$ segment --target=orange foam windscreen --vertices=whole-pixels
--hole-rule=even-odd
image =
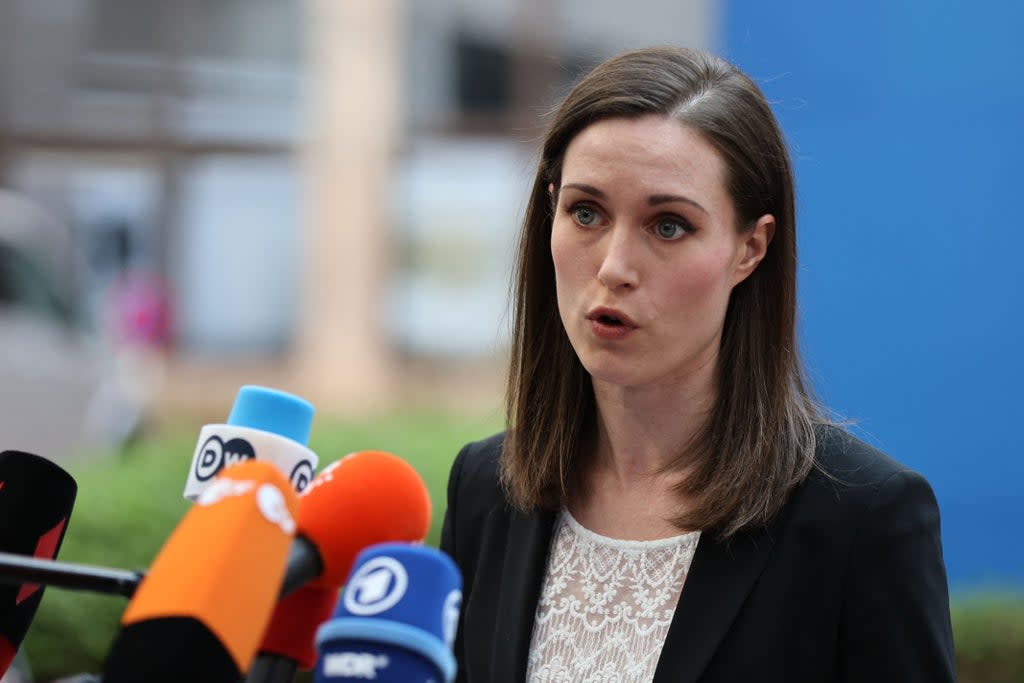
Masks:
[[[231,656],[240,671],[245,671],[251,663],[273,609],[285,570],[288,553],[295,534],[298,499],[287,478],[271,462],[250,460],[229,467],[204,491],[163,546],[122,617],[122,634],[136,624],[170,618],[184,618],[197,621],[213,633]],[[183,651],[174,656],[189,657],[189,652]]]
[[[430,497],[423,480],[411,465],[396,455],[381,451],[361,451],[347,455],[324,469],[299,498],[298,533],[306,537],[319,549],[324,567],[322,574],[314,583],[326,587],[338,588],[344,582],[358,553],[367,546],[384,542],[416,542],[424,539],[429,529],[431,513]]]

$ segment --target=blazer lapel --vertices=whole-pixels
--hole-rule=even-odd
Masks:
[[[654,683],[695,683],[703,672],[764,567],[774,544],[770,531],[762,530],[735,536],[728,544],[721,544],[709,534],[701,537],[668,632],[654,677]]]
[[[497,620],[492,665],[492,683],[520,683],[525,680],[529,647],[532,633],[532,626],[543,580],[556,515],[552,512],[535,512],[528,515],[513,512],[510,517],[503,568],[500,577]]]

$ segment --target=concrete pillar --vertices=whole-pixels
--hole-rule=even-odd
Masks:
[[[388,403],[394,379],[393,360],[384,329],[384,310],[390,249],[389,224],[389,183],[400,135],[400,8],[398,0],[306,0],[309,55],[308,122],[302,145],[305,196],[302,314],[293,360],[294,381],[323,412],[360,412]]]

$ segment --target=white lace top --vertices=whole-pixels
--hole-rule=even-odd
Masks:
[[[556,523],[546,574],[536,612],[528,660],[527,683],[626,683],[651,681],[688,571],[699,540],[700,531],[653,541],[628,541],[608,538],[586,530],[564,508]]]

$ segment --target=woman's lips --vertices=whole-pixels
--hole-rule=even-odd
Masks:
[[[619,310],[603,307],[599,307],[591,311],[586,317],[589,326],[593,334],[600,339],[612,341],[624,339],[638,328],[633,320]]]

